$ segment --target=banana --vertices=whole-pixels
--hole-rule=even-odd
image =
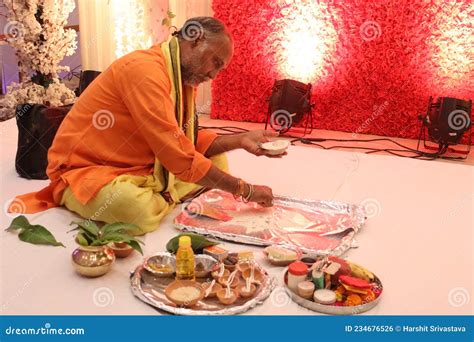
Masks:
[[[373,273],[372,273],[361,266],[353,263],[349,261],[349,265],[351,269],[352,274],[354,277],[363,279],[367,281],[373,281],[375,277],[374,277]]]

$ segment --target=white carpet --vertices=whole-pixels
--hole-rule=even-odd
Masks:
[[[384,284],[383,300],[368,314],[472,314],[473,273],[474,181],[474,167],[461,164],[419,161],[388,156],[379,156],[337,151],[325,151],[304,147],[290,147],[288,156],[281,160],[252,156],[242,151],[231,152],[229,156],[232,173],[252,183],[271,185],[275,194],[290,195],[295,197],[345,201],[355,203],[365,202],[374,209],[373,214],[357,238],[360,247],[345,253],[349,259],[365,266],[377,274]],[[128,280],[129,273],[142,259],[137,253],[125,260],[118,260],[110,273],[98,279],[85,279],[76,275],[70,263],[71,253],[75,247],[72,234],[67,234],[70,222],[78,217],[64,209],[54,209],[28,217],[31,221],[46,226],[68,248],[36,246],[19,241],[15,234],[1,231],[0,314],[156,314],[155,310],[136,299],[131,293]],[[18,177],[14,169],[17,133],[14,120],[0,124],[2,144],[1,177],[1,205],[5,205],[14,195],[41,189],[47,181],[29,181]],[[248,314],[315,314],[286,299],[280,289],[261,306],[251,310]],[[170,225],[179,208],[162,223],[159,230],[144,237],[146,254],[164,250],[166,242],[178,232]],[[264,260],[259,248],[225,243],[232,250],[256,250],[259,260]],[[280,279],[285,269],[268,266],[269,271]],[[2,227],[6,227],[12,219],[2,214]],[[108,300],[102,306],[97,296],[102,293]]]

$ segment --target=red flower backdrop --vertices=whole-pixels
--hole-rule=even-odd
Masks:
[[[230,120],[264,122],[271,88],[275,79],[290,78],[312,83],[315,107],[313,113],[315,128],[391,136],[416,138],[419,128],[418,114],[425,113],[429,96],[450,96],[472,100],[474,93],[473,67],[474,63],[474,38],[473,25],[474,5],[473,1],[409,0],[390,0],[371,2],[360,0],[335,1],[271,0],[213,0],[214,15],[228,25],[235,41],[235,55],[229,67],[220,73],[213,83],[212,117]]]

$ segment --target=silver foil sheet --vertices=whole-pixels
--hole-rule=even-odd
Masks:
[[[189,203],[185,203],[186,209],[181,211],[174,221],[175,227],[181,230],[199,233],[211,237],[240,243],[264,246],[271,245],[278,245],[297,250],[307,254],[326,254],[341,255],[350,248],[356,246],[354,239],[355,234],[363,227],[366,217],[364,208],[360,206],[336,201],[330,201],[299,199],[288,197],[276,197],[273,207],[264,208],[255,203],[244,203],[233,198],[231,194],[218,190],[211,190],[194,199]]]

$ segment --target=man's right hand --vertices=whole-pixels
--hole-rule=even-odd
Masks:
[[[232,176],[213,165],[212,166],[207,173],[197,184],[210,188],[216,188],[230,193],[235,194],[237,185],[238,179]],[[254,190],[252,195],[249,201],[256,202],[265,207],[271,207],[273,204],[273,199],[274,199],[272,191],[270,187],[259,185],[253,185]],[[245,185],[246,191],[242,194],[244,198],[248,196],[249,186]]]
[[[250,201],[259,203],[261,205],[265,207],[270,207],[273,205],[273,201],[274,197],[271,188],[267,186],[257,185],[253,185],[254,192],[250,199]]]

